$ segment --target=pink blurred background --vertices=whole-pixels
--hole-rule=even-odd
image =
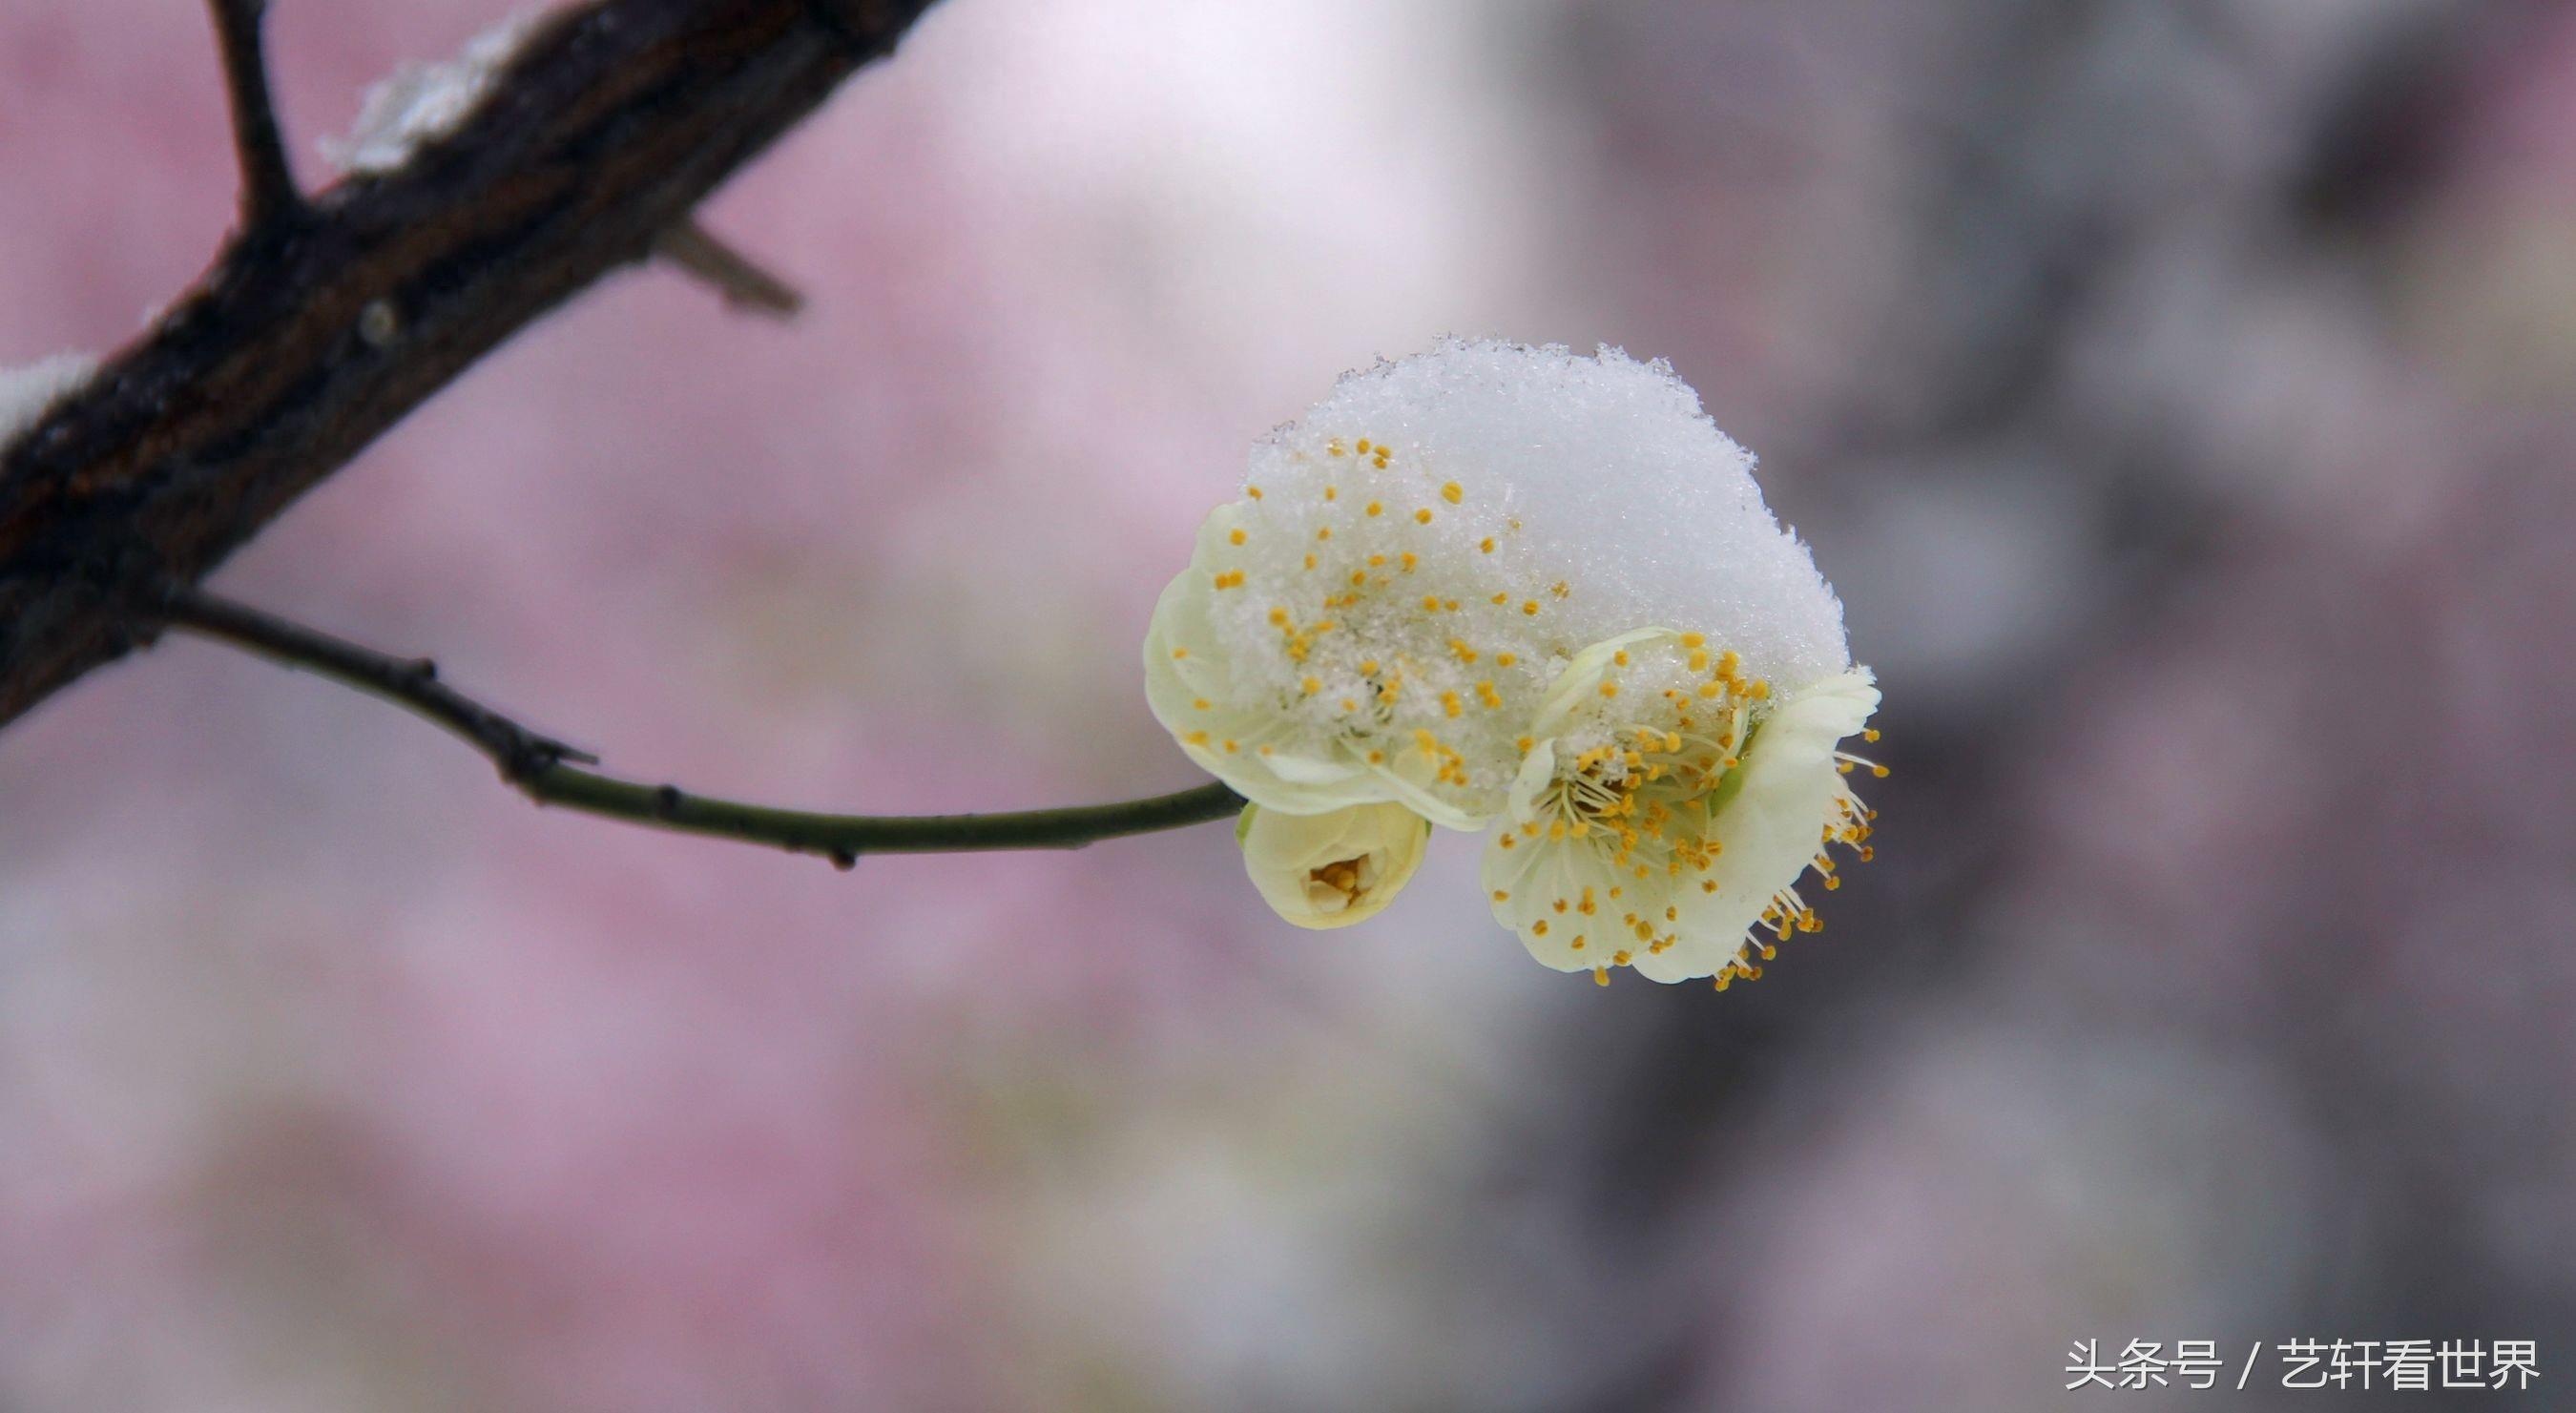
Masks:
[[[1135,658],[1149,604],[1256,437],[1353,367],[1456,330],[1670,357],[1814,546],[1888,692],[1880,854],[1755,988],[1596,987],[1538,969],[1484,915],[1463,837],[1373,926],[1313,936],[1266,914],[1218,826],[1058,855],[868,860],[857,871],[530,809],[455,742],[354,693],[179,638],[88,679],[0,737],[0,1406],[12,1409],[2010,1409],[2063,1407],[2072,1341],[2536,1338],[2544,1384],[2458,1407],[2538,1406],[2576,1379],[2576,829],[2566,817],[2576,705],[2576,10],[2509,0],[2328,5],[1437,0],[951,0],[707,212],[812,296],[792,326],[741,318],[666,270],[624,275],[499,352],[302,504],[214,581],[231,594],[404,653],[636,774],[816,808],[926,810],[1070,803],[1192,783],[1143,707]],[[230,219],[232,180],[206,23],[184,0],[12,0],[0,22],[0,364],[119,344],[201,267]],[[280,0],[271,19],[283,105],[306,175],[373,79],[508,14],[498,0]],[[2260,1378],[2246,1395],[2090,1394],[2094,1402],[2310,1406]]]

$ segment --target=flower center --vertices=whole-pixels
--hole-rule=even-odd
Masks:
[[[1320,912],[1335,912],[1348,908],[1375,885],[1378,871],[1375,854],[1370,854],[1332,862],[1310,870],[1307,888],[1309,900]]]

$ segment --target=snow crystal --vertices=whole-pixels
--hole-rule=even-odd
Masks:
[[[324,158],[343,171],[359,175],[381,174],[401,167],[420,146],[455,132],[489,93],[499,72],[511,61],[544,16],[542,11],[533,11],[513,16],[473,37],[454,59],[404,65],[368,90],[350,134],[344,140],[323,139],[321,146]]]
[[[97,370],[97,359],[85,353],[67,352],[55,354],[18,368],[0,369],[0,448],[6,447],[45,415],[64,396],[88,381]]]

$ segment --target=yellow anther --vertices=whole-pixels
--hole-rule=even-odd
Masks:
[[[1186,744],[1203,746],[1208,743],[1211,734],[1202,730],[1188,733],[1182,738]]]
[[[1471,664],[1477,660],[1478,654],[1475,649],[1463,639],[1454,637],[1449,641],[1449,646],[1462,662]]]
[[[1372,749],[1366,755],[1367,762],[1374,765],[1383,763],[1385,758],[1382,750]]]
[[[1327,485],[1324,489],[1323,495],[1325,500],[1329,502],[1337,500],[1338,493],[1337,486]]]
[[[1434,517],[1432,510],[1426,507],[1417,510],[1414,517],[1419,524],[1430,524]]]
[[[1546,919],[1539,919],[1532,924],[1533,935],[1543,937],[1548,934],[1549,924]]]
[[[1236,570],[1223,572],[1214,576],[1213,583],[1215,589],[1222,590],[1240,586],[1244,581],[1244,571]]]
[[[1321,683],[1317,677],[1307,676],[1301,680],[1302,692],[1306,695],[1313,695],[1320,691]]]
[[[1371,501],[1365,509],[1366,516],[1375,517],[1381,515],[1383,510],[1382,502]]]
[[[1489,536],[1480,541],[1479,548],[1482,553],[1491,554],[1495,547],[1495,541]]]
[[[1496,653],[1495,660],[1498,666],[1507,668],[1513,666],[1517,660],[1515,654],[1508,652]]]
[[[1624,667],[1629,665],[1629,656],[1623,649],[1614,653],[1614,665]]]
[[[1251,499],[1258,500],[1263,497],[1263,491],[1256,485],[1247,485],[1247,494]]]
[[[1372,443],[1370,439],[1363,438],[1357,441],[1355,449],[1359,453],[1365,455],[1371,453]]]
[[[1229,543],[1239,546],[1247,542],[1247,532],[1240,528],[1229,531]]]
[[[1437,595],[1425,596],[1421,603],[1426,612],[1438,612],[1442,603]]]
[[[1441,698],[1444,714],[1452,719],[1461,715],[1463,707],[1458,694],[1454,691],[1443,691]]]
[[[1412,573],[1419,563],[1416,554],[1404,551],[1401,555],[1401,572]]]
[[[1605,987],[1609,985],[1609,975],[1606,967],[1596,965],[1593,970],[1593,978],[1598,986]]]
[[[1230,754],[1239,751],[1238,743],[1234,740],[1228,739],[1222,742],[1224,751]]]
[[[1881,739],[1881,732],[1875,728],[1866,728],[1862,733],[1864,740],[1868,742],[1876,742]]]
[[[1291,617],[1284,607],[1275,607],[1268,613],[1268,621],[1274,626],[1286,627],[1291,621]]]
[[[1599,687],[1600,695],[1606,698],[1617,697],[1619,689],[1618,684],[1612,681],[1603,681]]]
[[[1768,698],[1770,691],[1767,680],[1756,680],[1750,684],[1747,690],[1747,695],[1756,700]]]
[[[1518,751],[1525,754],[1534,747],[1535,741],[1533,737],[1524,735],[1517,738],[1515,744]]]
[[[1171,657],[1175,660],[1180,660],[1185,659],[1188,655],[1188,649],[1177,647],[1171,652]]]
[[[1374,675],[1379,669],[1379,662],[1375,659],[1365,659],[1359,665],[1358,670],[1364,675]]]
[[[1533,600],[1523,602],[1522,611],[1525,616],[1536,616],[1540,610],[1539,602]]]
[[[1448,502],[1454,505],[1463,502],[1463,488],[1457,483],[1453,481],[1444,484],[1441,489],[1441,496]]]
[[[1680,637],[1679,642],[1684,648],[1695,649],[1702,647],[1706,640],[1703,634],[1696,632],[1685,632]]]
[[[1193,708],[1197,710],[1207,710],[1211,708],[1211,704],[1207,699],[1201,698],[1195,698],[1192,703]]]
[[[1311,571],[1317,566],[1317,556],[1310,552],[1303,556],[1303,569]]]
[[[1551,592],[1555,597],[1564,598],[1570,596],[1570,585],[1565,581],[1557,581],[1551,588]]]
[[[1328,541],[1331,537],[1331,526],[1318,527],[1316,534],[1317,541]]]

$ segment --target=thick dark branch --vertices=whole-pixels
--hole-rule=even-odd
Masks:
[[[1000,813],[929,816],[837,815],[771,808],[684,792],[673,786],[625,780],[578,768],[597,759],[541,735],[443,685],[429,660],[396,658],[191,588],[169,590],[159,607],[166,622],[300,667],[401,705],[460,736],[492,759],[503,778],[537,801],[660,828],[766,845],[822,856],[846,869],[862,854],[1078,847],[1096,840],[1175,828],[1235,816],[1244,802],[1227,787],[1213,783],[1176,793],[1108,804]]]
[[[645,257],[720,181],[818,104],[860,63],[887,52],[930,0],[590,0],[541,25],[467,122],[393,173],[350,179],[314,197],[304,219],[238,239],[151,330],[0,453],[0,724],[155,631],[129,614],[168,583],[194,583],[301,494],[497,344],[613,268]]]
[[[262,26],[267,0],[209,0],[226,80],[236,152],[242,180],[240,198],[242,231],[247,234],[270,230],[300,214],[304,205],[282,141],[266,71]]]

